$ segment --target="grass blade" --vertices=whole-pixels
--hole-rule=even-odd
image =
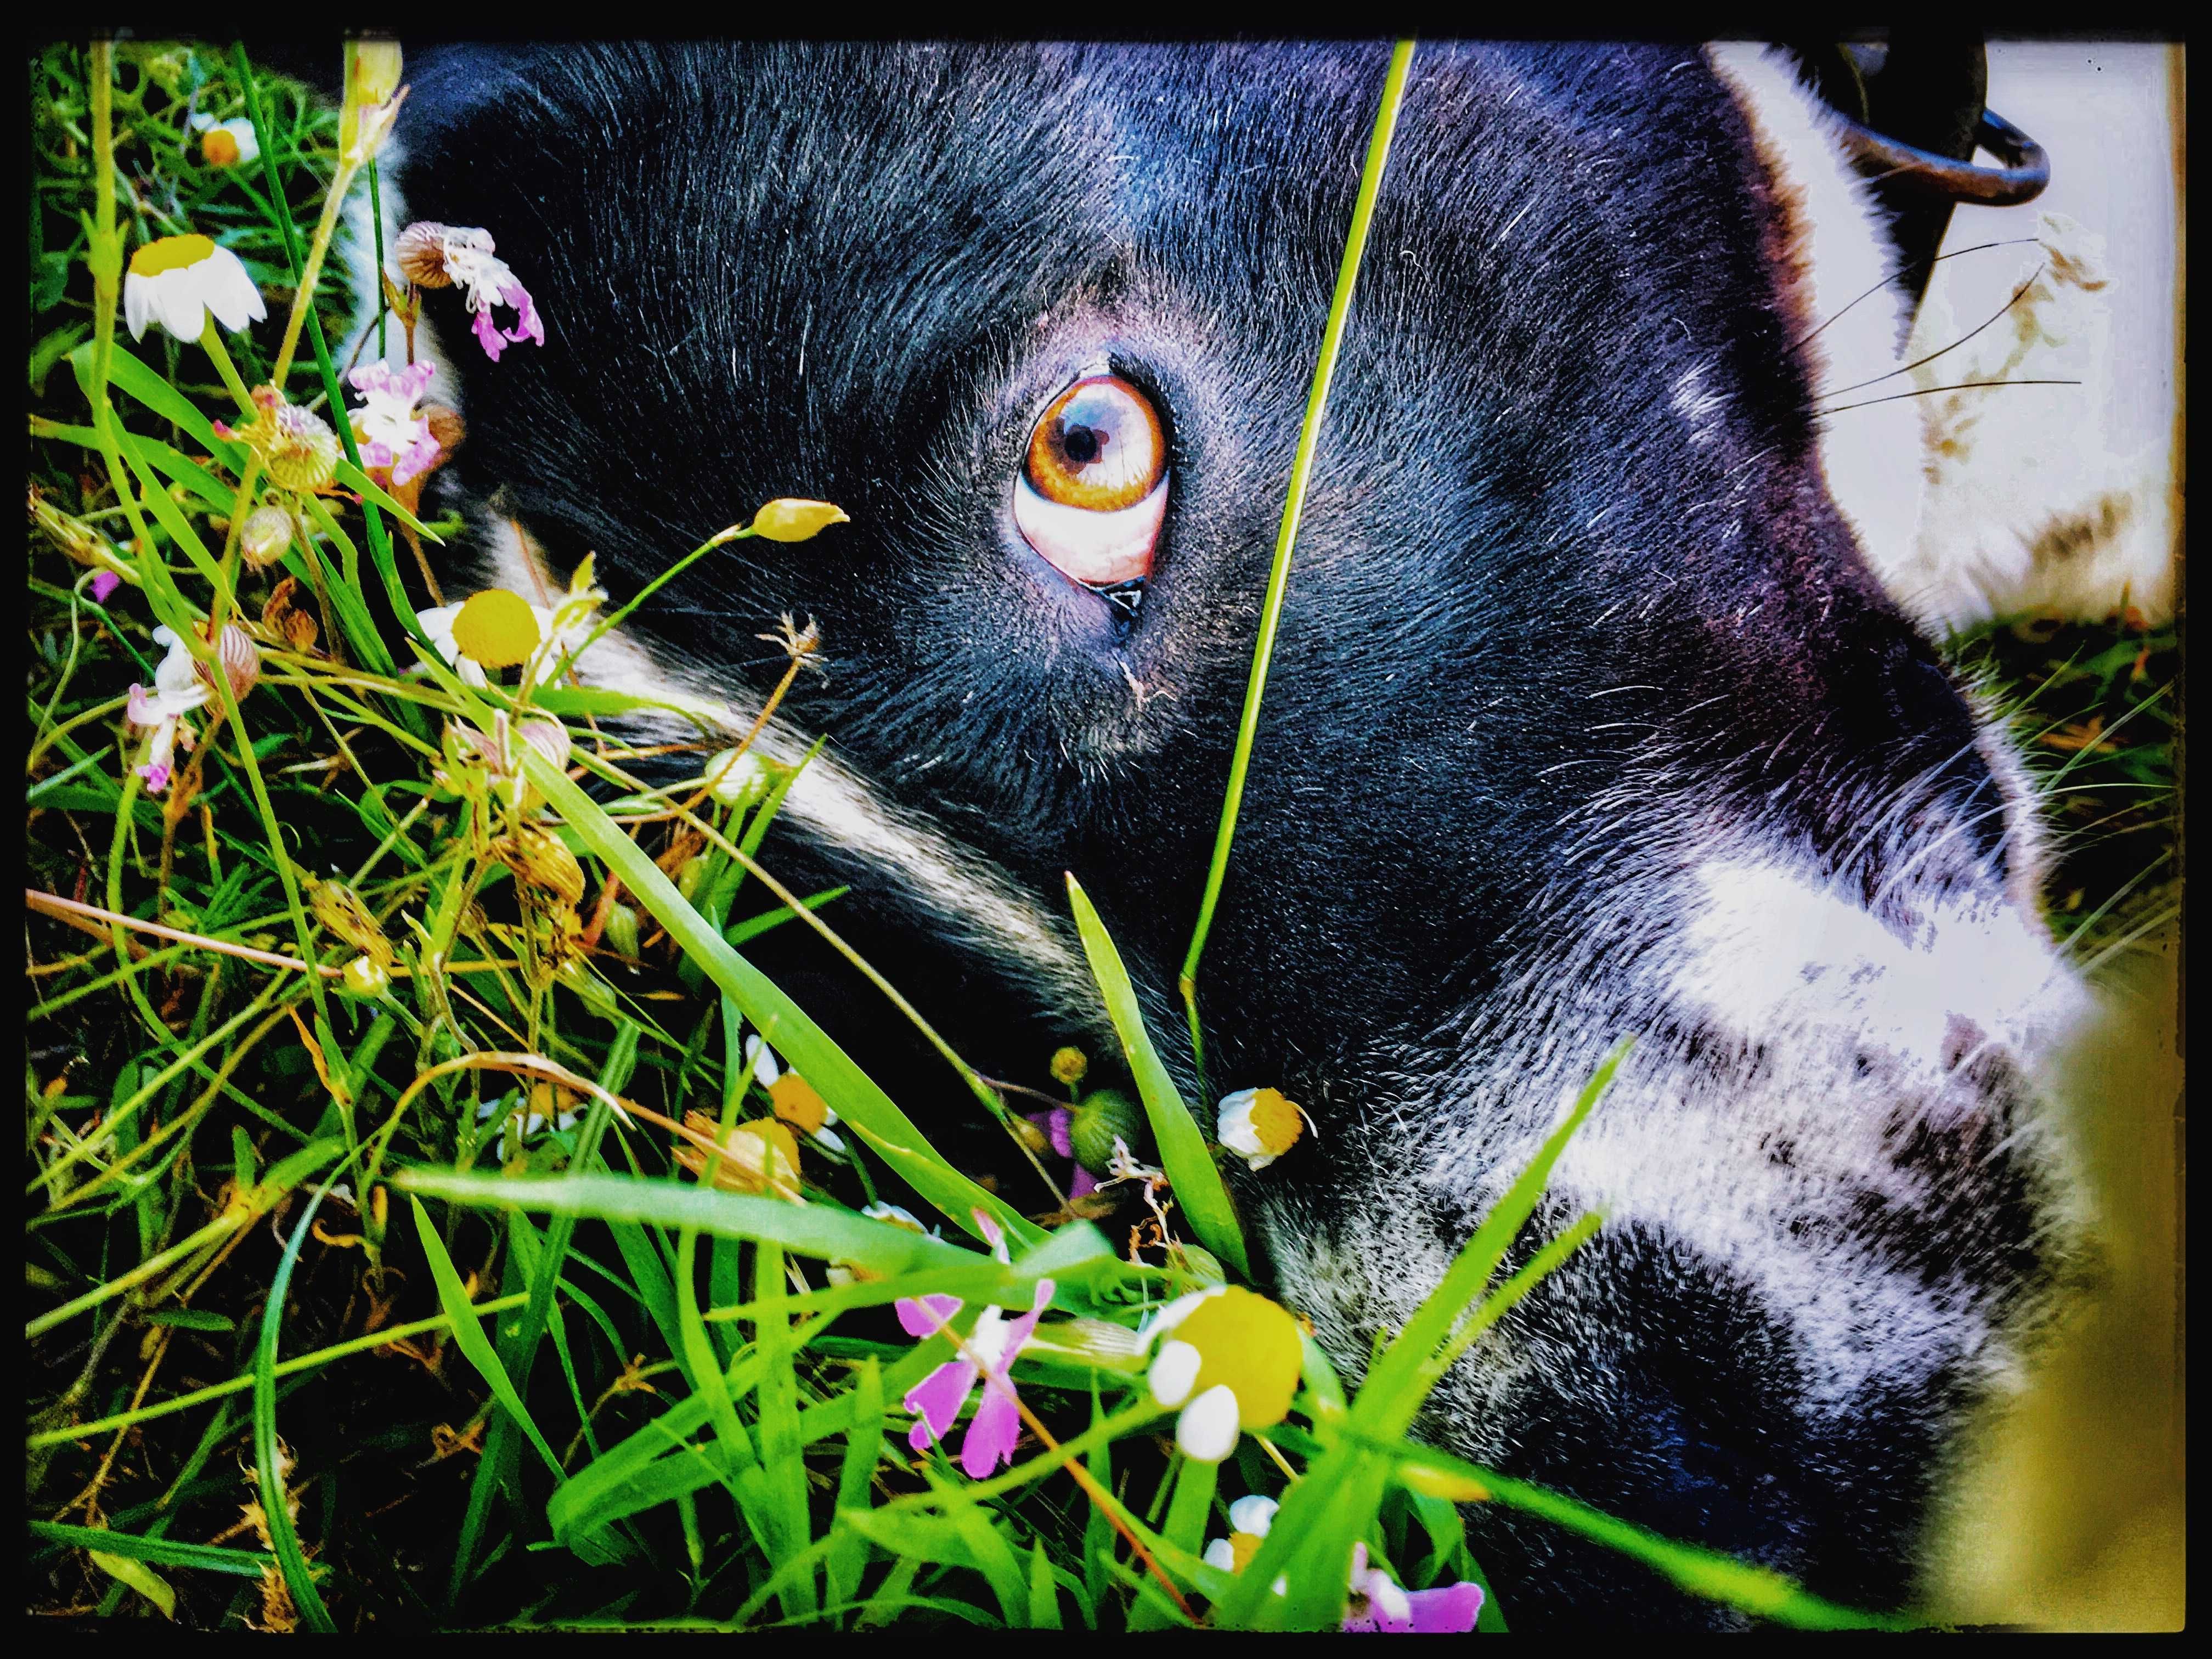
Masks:
[[[443,1308],[450,1320],[456,1346],[484,1378],[500,1405],[523,1431],[558,1483],[565,1479],[560,1462],[532,1419],[507,1372],[474,1315],[474,1310],[441,1240],[420,1200],[410,1193],[410,1200],[419,1236]]]
[[[633,841],[559,769],[530,749],[522,757],[530,781],[592,851],[615,873],[718,988],[733,1000],[771,1048],[833,1105],[848,1126],[897,1170],[916,1191],[959,1226],[981,1238],[971,1212],[979,1208],[994,1217],[1018,1247],[1041,1241],[1042,1230],[953,1167],[857,1064],[793,1001],[726,943]]]
[[[871,1358],[859,1366],[851,1390],[853,1419],[840,1472],[836,1505],[839,1511],[866,1509],[875,1469],[882,1456],[884,1411],[883,1379],[879,1362]],[[870,1551],[866,1534],[853,1528],[838,1528],[824,1563],[831,1604],[850,1603],[856,1596]]]
[[[313,1630],[334,1634],[337,1629],[313,1583],[292,1523],[275,1425],[275,1371],[283,1313],[300,1251],[329,1186],[328,1182],[312,1196],[284,1250],[264,1306],[254,1362],[253,1425],[257,1483],[264,1523],[273,1552],[295,1607]],[[464,1320],[474,1329],[473,1316]]]
[[[1066,880],[1083,945],[1139,1092],[1165,1172],[1200,1243],[1243,1278],[1251,1272],[1240,1224],[1206,1142],[1152,1042],[1127,969],[1088,896],[1071,872]]]

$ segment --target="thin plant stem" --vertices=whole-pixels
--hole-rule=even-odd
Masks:
[[[257,412],[250,393],[222,342],[221,326],[212,313],[208,313],[199,343],[217,369],[218,374],[244,416],[250,418]]]
[[[1293,461],[1212,855],[1198,916],[1177,983],[1187,1011],[1193,1055],[1201,1095],[1205,1093],[1204,1056],[1197,999],[1197,973],[1225,878],[1296,542],[1326,407],[1413,52],[1413,41],[1405,39],[1394,47],[1382,88]]]

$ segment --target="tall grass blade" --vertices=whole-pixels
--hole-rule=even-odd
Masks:
[[[1200,1243],[1241,1277],[1249,1278],[1251,1271],[1241,1227],[1206,1139],[1152,1045],[1127,969],[1088,896],[1071,872],[1066,879],[1080,938],[1143,1103],[1164,1171]]]

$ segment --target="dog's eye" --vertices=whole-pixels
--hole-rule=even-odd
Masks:
[[[1015,521],[1031,547],[1071,580],[1101,587],[1146,578],[1149,574],[1166,499],[1165,442],[1159,417],[1145,394],[1120,377],[1104,374],[1080,380],[1060,396],[1041,417],[1030,436],[1024,472],[1015,487]]]

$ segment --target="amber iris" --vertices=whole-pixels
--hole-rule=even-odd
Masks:
[[[1078,381],[1058,398],[1038,422],[1030,441],[1026,466],[1029,483],[1047,501],[1091,511],[1115,512],[1144,501],[1158,484],[1166,462],[1162,426],[1150,401],[1132,385],[1115,375],[1098,375]]]

